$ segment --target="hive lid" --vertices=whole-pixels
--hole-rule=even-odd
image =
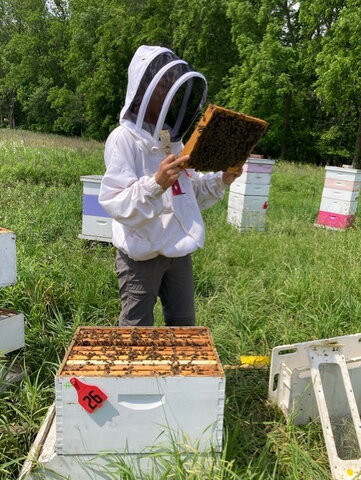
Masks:
[[[209,105],[190,138],[185,145],[180,155],[190,155],[188,166],[197,170],[206,171],[210,170],[215,171],[225,171],[229,168],[233,167],[239,170],[249,156],[255,146],[268,127],[268,123],[264,120],[231,110],[214,105]]]
[[[118,376],[224,376],[223,370],[209,330],[205,327],[175,327],[171,328],[163,327],[159,328],[151,327],[79,327],[60,367],[57,376]]]

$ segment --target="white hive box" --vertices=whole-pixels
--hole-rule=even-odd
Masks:
[[[265,210],[266,204],[267,206],[268,196],[264,196],[244,195],[234,192],[230,196],[229,194],[228,207],[238,211],[238,210],[255,211],[261,211]]]
[[[230,191],[232,193],[236,193],[244,195],[257,196],[264,196],[268,197],[269,192],[270,188],[270,184],[261,183],[261,184],[245,183],[242,178],[243,174],[238,178],[231,184]]]
[[[224,375],[208,329],[200,327],[184,328],[120,328],[82,328],[78,330],[56,377],[56,450],[58,455],[92,455],[105,450],[125,454],[138,454],[152,451],[156,448],[169,448],[174,440],[181,445],[185,443],[195,446],[200,452],[211,449],[220,453],[222,446],[223,412],[224,405],[225,385]],[[70,382],[70,378],[75,378],[86,384],[100,388],[109,397],[103,406],[90,414],[78,403],[77,392]]]
[[[90,175],[81,177],[79,178],[83,183],[83,202],[82,225],[82,232],[79,236],[80,238],[107,242],[112,242],[112,219],[102,207],[98,200],[102,175]]]
[[[18,349],[23,347],[25,343],[24,334],[24,318],[23,314],[9,310],[0,308],[0,353],[7,353]]]
[[[274,162],[273,160],[259,158],[249,158],[243,167],[243,174],[231,184],[228,202],[227,222],[236,226],[241,232],[252,230],[264,231],[266,224],[266,211],[268,207],[268,199],[271,179],[271,175]]]
[[[236,209],[229,207],[227,214],[227,222],[235,226],[241,231],[252,231],[250,230],[264,231],[266,224],[266,210],[253,211],[249,211]]]
[[[99,455],[57,455],[55,447],[56,435],[55,406],[52,406],[49,410],[20,473],[19,480],[57,480],[61,478],[76,480],[111,480],[111,478],[119,478],[119,472],[116,476],[117,466],[126,464],[136,478],[144,479],[146,474],[155,479],[164,476],[164,470],[172,466],[174,459],[169,453],[162,454],[158,452],[153,456],[148,454],[133,454],[121,455],[112,453]],[[208,472],[213,464],[218,461],[221,455],[213,453],[209,456],[200,454],[196,456],[188,453],[180,456],[184,466],[191,471]],[[179,454],[177,450],[177,459]]]
[[[16,265],[16,244],[15,242],[16,238],[14,232],[1,228],[0,229],[0,287],[12,285],[16,283],[17,272]]]

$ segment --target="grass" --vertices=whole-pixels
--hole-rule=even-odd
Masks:
[[[26,349],[7,355],[6,364],[15,359],[27,368],[23,382],[1,394],[0,411],[0,480],[14,479],[54,396],[53,385],[54,374],[76,327],[80,325],[116,325],[119,312],[117,284],[113,268],[115,251],[113,246],[85,242],[77,238],[81,228],[81,175],[103,174],[102,145],[96,142],[18,131],[0,130],[0,226],[15,231],[17,238],[18,283],[0,290],[0,305],[22,311],[26,318]],[[361,271],[360,238],[361,222],[358,215],[354,228],[342,233],[317,228],[313,225],[319,207],[325,171],[318,167],[277,162],[273,176],[269,204],[267,233],[240,233],[226,222],[227,197],[204,213],[207,235],[205,247],[194,254],[196,289],[197,324],[210,326],[223,364],[237,365],[239,354],[267,354],[277,345],[360,332],[361,328]],[[279,412],[267,404],[267,371],[228,370],[225,429],[227,440],[223,461],[216,472],[185,465],[173,456],[166,478],[204,480],[319,480],[331,478],[321,430],[318,424],[297,427],[287,423]],[[116,462],[110,459],[108,467],[117,479]],[[156,306],[156,322],[162,324],[161,308]],[[175,464],[181,473],[174,476]]]

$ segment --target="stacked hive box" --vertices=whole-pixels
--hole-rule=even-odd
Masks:
[[[82,227],[82,232],[79,236],[80,238],[107,242],[111,242],[112,238],[112,220],[104,209],[103,209],[98,200],[101,180],[103,176],[97,175],[82,176],[80,179],[83,183],[83,204]]]
[[[241,231],[256,230],[261,231],[265,231],[266,213],[268,206],[268,198],[270,187],[271,176],[274,160],[250,157],[244,165],[242,175],[231,184],[228,203],[228,213],[227,218],[228,222],[236,226]]]
[[[96,473],[87,462],[103,451],[110,451],[119,455],[127,463],[136,468],[135,459],[139,459],[140,469],[149,471],[152,465],[140,465],[145,457],[150,461],[152,452],[171,452],[177,444],[180,453],[190,452],[192,448],[205,455],[211,451],[221,453],[225,386],[224,374],[208,329],[203,327],[183,328],[127,328],[117,327],[113,328],[83,327],[78,330],[72,343],[56,376],[56,416],[50,429],[52,436],[46,439],[37,462],[61,475],[79,480],[88,479],[89,471]],[[73,386],[75,379],[92,388],[99,388],[108,398],[101,407],[90,413],[80,404],[77,391]],[[56,441],[54,434],[56,426]]]
[[[319,213],[317,218],[316,225],[323,226],[334,229],[344,229],[349,227],[353,224],[357,206],[361,183],[361,170],[351,168],[339,167],[326,167],[326,175]]]
[[[15,240],[16,240],[14,232],[1,228],[0,229],[0,287],[3,287],[15,284],[16,282],[17,271],[16,270],[16,245]]]
[[[0,308],[0,352],[5,353],[18,349],[24,346],[24,319],[23,314],[6,309]],[[14,232],[0,228],[0,287],[4,287],[12,285],[16,283],[17,272],[16,265],[16,240]]]

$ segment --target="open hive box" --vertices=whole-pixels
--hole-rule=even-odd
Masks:
[[[213,376],[222,374],[222,369],[208,329],[195,327],[185,328],[148,328],[118,327],[111,328],[85,327],[78,330],[63,362],[60,375],[69,376],[79,376],[83,375],[92,376],[154,376],[177,375]]]
[[[185,145],[180,155],[190,155],[190,159],[187,166],[201,171],[225,171],[229,169],[239,170],[250,155],[253,149],[268,127],[268,123],[263,120],[227,109],[213,105],[209,105],[190,138]]]
[[[115,327],[111,328],[81,327],[77,331],[56,377],[57,452],[61,454],[86,454],[109,450],[125,453],[136,453],[148,451],[155,446],[171,445],[176,438],[179,444],[187,437],[187,443],[196,445],[202,450],[212,448],[217,452],[221,452],[225,380],[222,368],[208,328],[199,327],[169,328],[137,327]],[[108,397],[103,406],[90,414],[79,404],[76,390],[73,386],[74,378],[99,389]]]

